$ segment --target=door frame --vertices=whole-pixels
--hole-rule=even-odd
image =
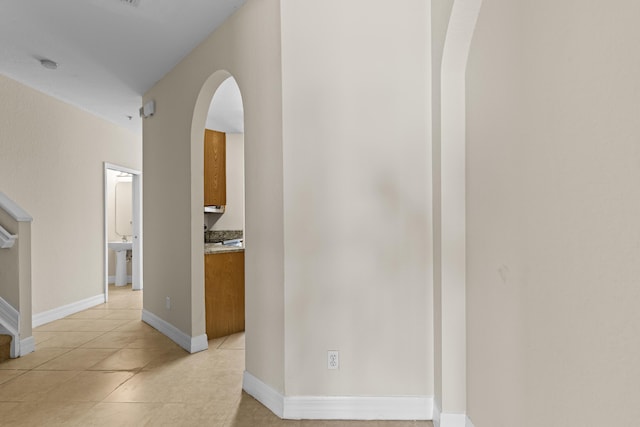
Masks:
[[[104,242],[104,288],[105,302],[108,302],[108,257],[109,253],[108,244],[108,199],[107,176],[108,170],[132,174],[132,223],[133,227],[132,246],[132,290],[143,290],[143,274],[142,263],[143,247],[142,224],[142,172],[140,171],[110,163],[104,162],[103,176],[104,206],[103,214]]]

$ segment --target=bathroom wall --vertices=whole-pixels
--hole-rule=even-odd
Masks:
[[[226,174],[227,204],[224,214],[217,214],[213,213],[204,215],[210,230],[244,230],[244,134],[234,133],[226,133]]]

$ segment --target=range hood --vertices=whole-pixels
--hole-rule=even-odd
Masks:
[[[225,205],[213,205],[209,206],[205,206],[204,208],[204,212],[207,213],[224,213],[225,211]]]

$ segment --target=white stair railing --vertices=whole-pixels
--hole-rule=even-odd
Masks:
[[[8,232],[5,228],[0,225],[0,249],[7,249],[13,247],[14,244],[17,237],[17,235],[14,235]]]
[[[0,287],[0,333],[7,333],[12,336],[11,357],[16,358],[35,350],[35,343],[32,333],[31,278],[31,223],[33,219],[26,211],[2,192],[0,192],[0,245],[0,269],[5,269]]]
[[[0,296],[0,333],[4,333],[12,336],[11,349],[10,357],[15,358],[20,356],[20,333],[19,335],[20,316],[19,312]]]

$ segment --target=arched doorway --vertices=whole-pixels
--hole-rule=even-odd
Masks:
[[[194,154],[202,153],[203,159],[199,162],[204,165],[203,215],[205,250],[203,300],[205,305],[204,310],[205,331],[209,340],[245,332],[244,300],[244,113],[240,89],[235,79],[227,71],[217,71],[208,78],[202,88],[195,107],[191,135],[200,142],[192,146],[192,158],[198,158]],[[207,116],[202,124],[202,112]]]

